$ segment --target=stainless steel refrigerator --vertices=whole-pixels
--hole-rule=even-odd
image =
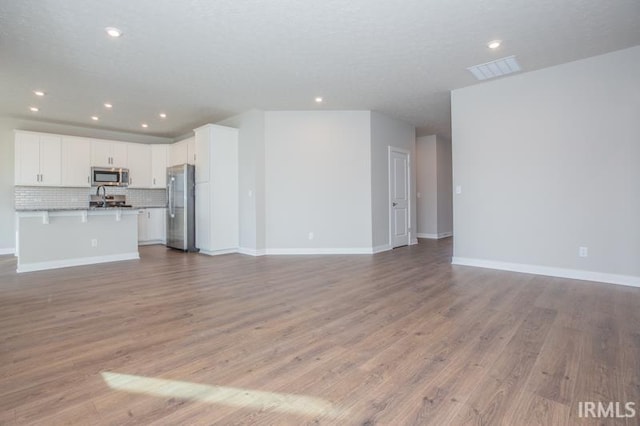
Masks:
[[[166,221],[167,221],[167,246],[185,251],[197,251],[195,244],[195,167],[192,165],[184,164],[167,168],[167,193],[168,201]]]

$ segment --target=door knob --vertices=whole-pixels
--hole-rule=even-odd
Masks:
[[[393,207],[397,206],[398,203],[394,202],[392,204]]]

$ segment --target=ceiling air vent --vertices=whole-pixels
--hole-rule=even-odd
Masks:
[[[520,71],[521,68],[514,55],[504,58],[466,68],[479,80],[484,80],[494,78]]]

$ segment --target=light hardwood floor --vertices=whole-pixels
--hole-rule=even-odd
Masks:
[[[640,412],[640,289],[450,265],[451,240],[430,241],[376,255],[251,257],[242,255],[208,256],[182,253],[155,246],[141,248],[141,260],[16,275],[14,257],[0,256],[0,424],[222,424],[451,425],[466,424],[496,425],[637,424],[639,418],[601,420],[578,418],[578,401],[634,402]]]

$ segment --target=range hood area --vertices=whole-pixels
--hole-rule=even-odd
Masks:
[[[125,195],[100,195],[92,194],[90,197],[89,208],[93,209],[98,208],[130,208],[134,207],[130,204],[127,204]]]

